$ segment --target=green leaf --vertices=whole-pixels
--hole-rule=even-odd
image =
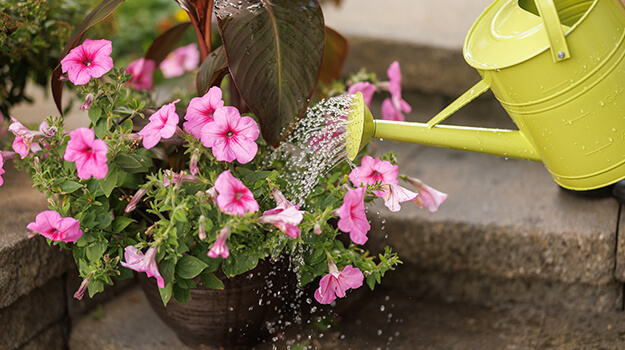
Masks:
[[[235,2],[219,1],[215,4],[217,19],[231,75],[242,98],[259,120],[263,137],[267,143],[275,147],[291,133],[296,123],[305,112],[311,97],[317,85],[322,63],[325,44],[325,26],[321,8],[316,0],[258,0],[250,2],[258,6],[249,6],[239,9]]]
[[[221,290],[225,287],[222,281],[213,273],[205,270],[200,275],[201,282],[208,288]]]
[[[203,96],[209,90],[211,86],[219,86],[224,76],[228,74],[228,66],[223,45],[211,52],[201,64],[198,72],[196,84],[197,91],[199,96]]]
[[[131,218],[120,216],[118,216],[113,220],[112,225],[112,232],[114,233],[118,233],[122,232],[125,228],[133,222],[137,221]]]
[[[97,123],[100,118],[102,114],[102,109],[97,107],[91,107],[88,112],[88,116],[91,121],[94,125],[97,124]]]
[[[167,304],[170,300],[172,296],[172,283],[170,282],[171,283],[167,283],[164,288],[159,288],[159,292],[164,305],[166,306]]]
[[[95,262],[101,259],[105,251],[106,251],[107,245],[105,242],[97,242],[90,244],[87,248],[86,253],[87,251],[87,257],[90,261]]]
[[[111,196],[112,191],[119,185],[117,184],[123,183],[123,178],[120,178],[120,174],[122,176],[125,174],[116,168],[110,168],[105,178],[100,180],[100,186],[104,194],[107,198]]]
[[[88,285],[88,289],[89,295],[91,298],[96,294],[103,291],[104,289],[103,283],[101,281],[95,280],[91,280],[89,284]]]
[[[195,277],[199,275],[203,270],[209,266],[209,265],[204,262],[196,257],[190,255],[186,255],[181,258],[176,265],[176,274],[182,278],[186,279],[190,279]]]
[[[114,161],[117,166],[122,170],[129,173],[140,173],[147,172],[152,165],[152,159],[144,154],[139,152],[131,154],[121,154],[115,157]]]
[[[69,180],[63,182],[60,186],[61,190],[61,193],[66,194],[72,193],[79,189],[83,187],[83,185],[77,182]]]
[[[182,288],[178,285],[174,285],[173,290],[175,300],[180,303],[185,303],[190,300],[191,300],[190,290],[187,288]]]
[[[222,266],[222,270],[227,276],[232,277],[243,273],[252,269],[257,266],[258,262],[258,258],[256,256],[248,254],[241,254],[237,256],[231,252],[231,255],[227,259],[223,261]]]

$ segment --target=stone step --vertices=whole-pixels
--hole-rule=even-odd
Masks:
[[[623,349],[625,345],[625,320],[619,312],[606,312],[600,313],[539,307],[525,304],[500,304],[493,307],[412,297],[395,288],[379,288],[360,297],[357,307],[340,314],[331,314],[330,329],[322,330],[318,325],[318,318],[292,326],[282,333],[276,334],[254,348],[259,350],[282,349],[449,349],[455,350],[500,349],[571,350],[576,349]],[[175,333],[162,322],[150,306],[141,289],[137,287],[128,291],[95,313],[82,318],[73,328],[69,343],[71,350],[109,349],[124,350],[190,350],[178,338]],[[207,344],[204,349],[218,349]]]

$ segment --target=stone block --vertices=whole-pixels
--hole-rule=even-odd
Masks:
[[[45,285],[22,297],[14,303],[7,307],[0,309],[0,334],[8,336],[0,337],[0,349],[17,349],[30,343],[34,347],[37,343],[35,339],[43,335],[51,328],[55,326],[60,325],[64,322],[66,313],[66,305],[64,295],[64,282],[61,278],[51,280]]]
[[[540,163],[499,158],[492,156],[420,146],[408,146],[384,141],[381,150],[392,149],[399,152],[400,173],[416,176],[431,186],[450,195],[435,214],[408,203],[403,204],[400,212],[392,213],[380,203],[369,209],[369,218],[372,222],[372,230],[369,234],[371,245],[391,244],[405,261],[423,269],[444,271],[466,271],[496,278],[517,278],[569,283],[581,283],[591,285],[605,285],[614,281],[615,251],[619,205],[613,198],[591,199],[574,196],[560,189]]]
[[[62,251],[59,247],[49,246],[43,237],[38,236],[31,239],[27,238],[28,231],[25,225],[34,220],[36,215],[40,212],[47,209],[47,204],[44,196],[39,194],[25,174],[14,169],[10,161],[5,164],[4,184],[0,189],[0,251],[0,308],[4,308],[36,288],[46,284],[49,280],[60,276],[72,266],[71,254],[68,250]]]
[[[427,94],[440,94],[446,96],[457,97],[469,89],[481,79],[476,70],[471,67],[465,62],[461,50],[447,49],[424,45],[412,44],[390,40],[365,38],[361,37],[348,37],[349,49],[343,72],[350,74],[365,68],[370,72],[375,73],[380,81],[389,80],[386,71],[391,63],[396,60],[400,63],[402,75],[402,87],[406,90],[415,90]]]

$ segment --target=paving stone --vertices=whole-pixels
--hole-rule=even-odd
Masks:
[[[438,94],[455,97],[460,95],[469,89],[481,79],[476,70],[466,64],[460,49],[448,49],[416,44],[400,43],[392,40],[376,39],[357,37],[349,37],[349,50],[343,72],[348,73],[354,73],[365,67],[367,71],[375,73],[380,81],[388,80],[387,71],[389,65],[396,60],[400,63],[402,75],[402,85],[405,90],[414,90],[428,94]]]
[[[65,315],[64,282],[59,278],[50,281],[43,286],[22,297],[11,305],[0,310],[0,349],[17,349],[29,343],[35,344],[33,340],[45,334],[49,328],[64,322]]]
[[[330,314],[328,330],[320,331],[316,317],[300,325],[296,325],[255,348],[260,350],[271,349],[284,349],[300,345],[313,349],[449,349],[463,350],[486,349],[533,349],[546,350],[601,349],[620,349],[625,347],[625,320],[621,313],[611,312],[598,313],[537,307],[526,304],[503,304],[491,307],[413,297],[395,289],[379,288],[372,292],[368,291],[350,308],[339,314]],[[176,336],[156,315],[149,306],[141,290],[137,288],[129,291],[116,300],[106,305],[101,318],[84,318],[74,327],[70,340],[70,349],[165,349],[188,350]]]
[[[21,350],[67,350],[67,339],[66,330],[61,324],[55,324],[40,334],[22,347]]]

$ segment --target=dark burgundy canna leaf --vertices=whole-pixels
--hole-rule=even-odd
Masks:
[[[296,123],[305,112],[318,81],[322,63],[325,44],[325,26],[322,12],[317,0],[257,0],[231,1],[220,0],[215,2],[215,10],[231,76],[242,98],[259,120],[263,137],[271,145],[278,146],[292,131]]]

